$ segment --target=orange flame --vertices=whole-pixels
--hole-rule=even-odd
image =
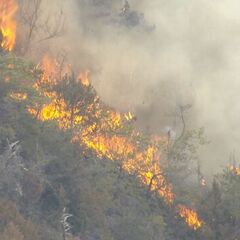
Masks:
[[[70,66],[63,63],[58,62],[57,60],[52,58],[47,55],[45,55],[42,60],[40,64],[38,65],[39,69],[43,71],[43,73],[37,84],[39,85],[43,85],[52,86],[57,84],[57,82],[61,80],[64,76],[69,75],[71,74],[71,70]]]
[[[230,171],[233,173],[235,174],[233,175],[240,176],[240,168],[234,166],[230,166]]]
[[[44,56],[42,61],[40,65],[42,70],[43,70],[43,75],[41,79],[42,80],[48,80],[47,83],[48,83],[50,79],[55,81],[57,76],[58,70],[57,62],[53,59],[49,58],[46,54],[46,56]],[[52,80],[50,83],[53,84]]]
[[[148,146],[146,150],[141,150],[135,145],[131,141],[128,137],[113,135],[115,136],[106,136],[96,134],[98,135],[88,135],[84,137],[80,136],[80,139],[75,137],[73,141],[80,141],[84,143],[88,148],[92,149],[96,152],[99,157],[106,157],[112,160],[120,162],[122,169],[131,174],[137,175],[141,183],[148,186],[150,192],[156,192],[164,198],[165,202],[169,204],[173,203],[174,199],[174,195],[172,191],[172,186],[168,183],[163,175],[160,167],[158,151],[156,146]]]
[[[86,72],[80,73],[78,78],[83,85],[87,87],[90,85],[89,78],[89,73],[91,72],[88,71],[84,71]]]
[[[188,225],[188,226],[194,230],[196,230],[202,227],[203,223],[204,222],[200,220],[198,214],[193,210],[188,208],[183,205],[178,205],[178,212],[181,217],[185,219],[185,221]]]
[[[74,109],[71,113],[67,108],[67,106],[63,99],[52,99],[52,101],[51,102],[40,107],[36,106],[37,107],[30,107],[28,108],[28,112],[32,115],[36,116],[39,120],[44,121],[56,120],[58,123],[59,128],[65,130],[69,129],[72,125],[79,125],[82,121],[83,117],[75,114],[77,110],[78,109]]]
[[[1,48],[7,51],[12,51],[14,47],[16,39],[16,22],[14,19],[14,17],[18,8],[18,6],[15,0],[0,0],[0,44]]]
[[[78,110],[77,108],[69,109],[63,98],[59,97],[55,91],[50,89],[53,87],[65,77],[72,74],[70,66],[65,64],[60,64],[57,60],[53,59],[48,56],[44,56],[44,57],[40,65],[39,63],[40,68],[43,72],[41,77],[38,81],[34,86],[36,90],[37,90],[44,96],[49,98],[50,102],[45,104],[42,106],[29,107],[28,112],[32,115],[36,116],[39,120],[44,121],[55,120],[58,122],[59,128],[64,129],[64,130],[68,129],[72,126],[78,125],[82,123],[83,117],[77,114]],[[87,78],[88,71],[80,76]],[[82,84],[85,86],[87,84]]]
[[[11,92],[9,96],[13,99],[19,102],[23,101],[27,99],[27,94],[26,93],[14,92],[12,94]]]

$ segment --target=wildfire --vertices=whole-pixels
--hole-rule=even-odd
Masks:
[[[160,152],[159,147],[160,143],[168,142],[167,140],[158,136],[153,136],[148,145],[141,143],[139,133],[130,128],[128,123],[135,118],[133,114],[129,112],[124,114],[116,112],[111,109],[105,107],[100,104],[99,98],[96,94],[92,96],[92,101],[88,102],[85,98],[89,96],[84,93],[90,93],[92,88],[88,79],[88,72],[79,75],[76,83],[80,83],[80,87],[79,91],[83,93],[83,99],[80,99],[81,104],[70,107],[69,101],[65,99],[63,95],[54,90],[68,74],[71,74],[70,68],[60,64],[56,61],[45,57],[41,66],[43,72],[41,77],[35,87],[40,93],[48,99],[47,103],[28,108],[29,113],[33,115],[42,121],[56,120],[60,129],[74,129],[73,133],[72,142],[81,144],[91,150],[100,158],[106,158],[113,161],[116,161],[121,170],[137,177],[139,181],[142,185],[147,187],[148,191],[157,194],[162,197],[167,204],[174,206],[175,196],[172,189],[172,185],[168,183],[161,168],[160,161]],[[182,205],[178,205],[177,208],[178,213],[192,229],[196,230],[204,224],[193,209],[189,209]],[[74,89],[75,88],[71,88],[71,93]],[[78,95],[77,101],[80,100]]]
[[[68,65],[59,63],[56,59],[51,58],[47,55],[45,55],[39,65],[40,70],[43,72],[41,77],[38,81],[37,86],[38,84],[38,87],[46,85],[47,86],[52,86],[56,85],[58,80],[60,80],[63,76],[71,73],[70,67]]]
[[[41,106],[29,107],[28,110],[29,113],[35,116],[40,120],[43,121],[56,120],[58,123],[60,129],[68,129],[73,126],[78,125],[82,122],[83,118],[79,113],[79,109],[75,107],[69,108],[64,99],[58,95],[54,88],[64,77],[71,75],[71,69],[69,65],[64,64],[60,64],[58,61],[47,56],[45,56],[39,66],[43,73],[40,78],[34,86],[35,89],[38,90],[41,94],[49,99],[49,102],[42,105]]]
[[[183,205],[178,205],[177,209],[180,216],[185,219],[185,221],[188,225],[188,226],[194,230],[196,230],[202,227],[203,223],[199,218],[198,214],[193,210],[188,208]]]
[[[40,80],[41,83],[54,84],[56,83],[57,75],[59,71],[58,70],[58,64],[56,60],[49,58],[46,54],[43,59],[40,65],[40,67],[43,72],[43,74]]]
[[[14,47],[16,39],[16,22],[14,19],[14,17],[17,11],[18,7],[18,6],[15,0],[0,0],[0,44],[1,48],[7,51],[12,51]]]

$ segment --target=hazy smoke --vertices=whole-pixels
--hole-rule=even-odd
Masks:
[[[129,0],[130,9],[123,9],[125,5],[124,1],[118,0],[58,0],[50,1],[46,0],[45,9],[50,10],[62,9],[65,17],[65,30],[62,36],[49,42],[45,50],[46,52],[58,50],[67,53],[68,61],[72,63],[75,68],[91,70],[93,83],[102,98],[109,104],[121,110],[133,110],[137,115],[139,125],[151,132],[162,132],[168,126],[174,128],[177,123],[173,116],[177,106],[188,104],[193,105],[187,116],[188,125],[192,127],[205,127],[207,138],[211,141],[210,145],[203,150],[202,157],[208,170],[226,163],[230,152],[237,147],[240,136],[239,120],[240,116],[239,92],[240,86],[239,76],[240,70],[240,17],[239,13],[240,5],[239,0],[206,0],[192,1],[188,0],[180,1],[153,0],[149,1]]]

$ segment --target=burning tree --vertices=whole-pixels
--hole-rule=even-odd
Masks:
[[[203,222],[199,217],[197,213],[197,212],[192,209],[187,208],[187,207],[182,205],[178,205],[178,209],[180,217],[184,218],[186,222],[192,229],[197,230],[197,229],[202,227],[203,223]]]
[[[46,121],[55,120],[58,122],[60,129],[67,130],[77,127],[81,127],[91,123],[97,120],[96,117],[99,111],[99,100],[92,86],[85,83],[87,80],[80,77],[76,77],[69,66],[60,66],[56,61],[45,58],[41,66],[42,70],[42,73],[39,79],[36,83],[35,88],[40,94],[48,99],[47,103],[42,104],[36,103],[35,107],[31,107],[27,110],[41,121]]]
[[[17,10],[18,6],[15,0],[1,0],[0,3],[0,48],[5,51],[12,51],[14,47],[16,40],[16,22],[14,18]]]

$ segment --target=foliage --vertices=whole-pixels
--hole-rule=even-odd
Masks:
[[[139,239],[154,240],[168,240],[237,239],[240,219],[240,207],[239,203],[240,193],[240,177],[230,170],[225,171],[215,179],[212,186],[200,186],[196,181],[192,181],[191,177],[196,175],[196,163],[198,159],[197,149],[205,143],[203,129],[187,131],[178,139],[169,145],[162,157],[166,179],[173,184],[177,194],[176,201],[173,205],[167,205],[160,195],[150,193],[148,185],[140,184],[139,175],[119,167],[119,161],[109,161],[108,156],[97,154],[81,142],[73,141],[73,137],[83,134],[83,130],[96,124],[100,126],[94,129],[97,133],[106,136],[125,136],[130,143],[137,142],[137,147],[141,150],[152,144],[147,136],[135,134],[132,122],[125,121],[123,125],[119,127],[119,116],[112,114],[113,110],[102,103],[91,85],[83,86],[81,82],[76,81],[74,74],[67,75],[57,84],[47,87],[66,103],[66,110],[73,113],[70,120],[80,116],[86,117],[80,124],[71,123],[68,128],[60,129],[56,119],[45,121],[38,121],[37,117],[29,113],[28,108],[45,107],[51,100],[36,88],[36,83],[42,77],[43,72],[23,59],[8,55],[1,55],[0,60],[0,234],[1,239],[36,240],[51,239],[116,240]],[[178,202],[190,204],[194,209],[198,209],[204,222],[204,227],[196,231],[188,228],[183,220],[178,217],[175,206]],[[63,230],[61,222],[64,210],[72,217],[67,220],[70,228],[66,234]],[[141,162],[137,165],[139,171],[144,173],[151,168],[150,163]],[[116,124],[106,124],[105,120],[111,117],[116,118]],[[161,150],[167,145],[160,141],[159,146]],[[159,161],[155,161],[155,168],[159,170]],[[113,160],[120,160],[117,155],[112,155]],[[136,156],[123,155],[127,158],[135,159]]]

